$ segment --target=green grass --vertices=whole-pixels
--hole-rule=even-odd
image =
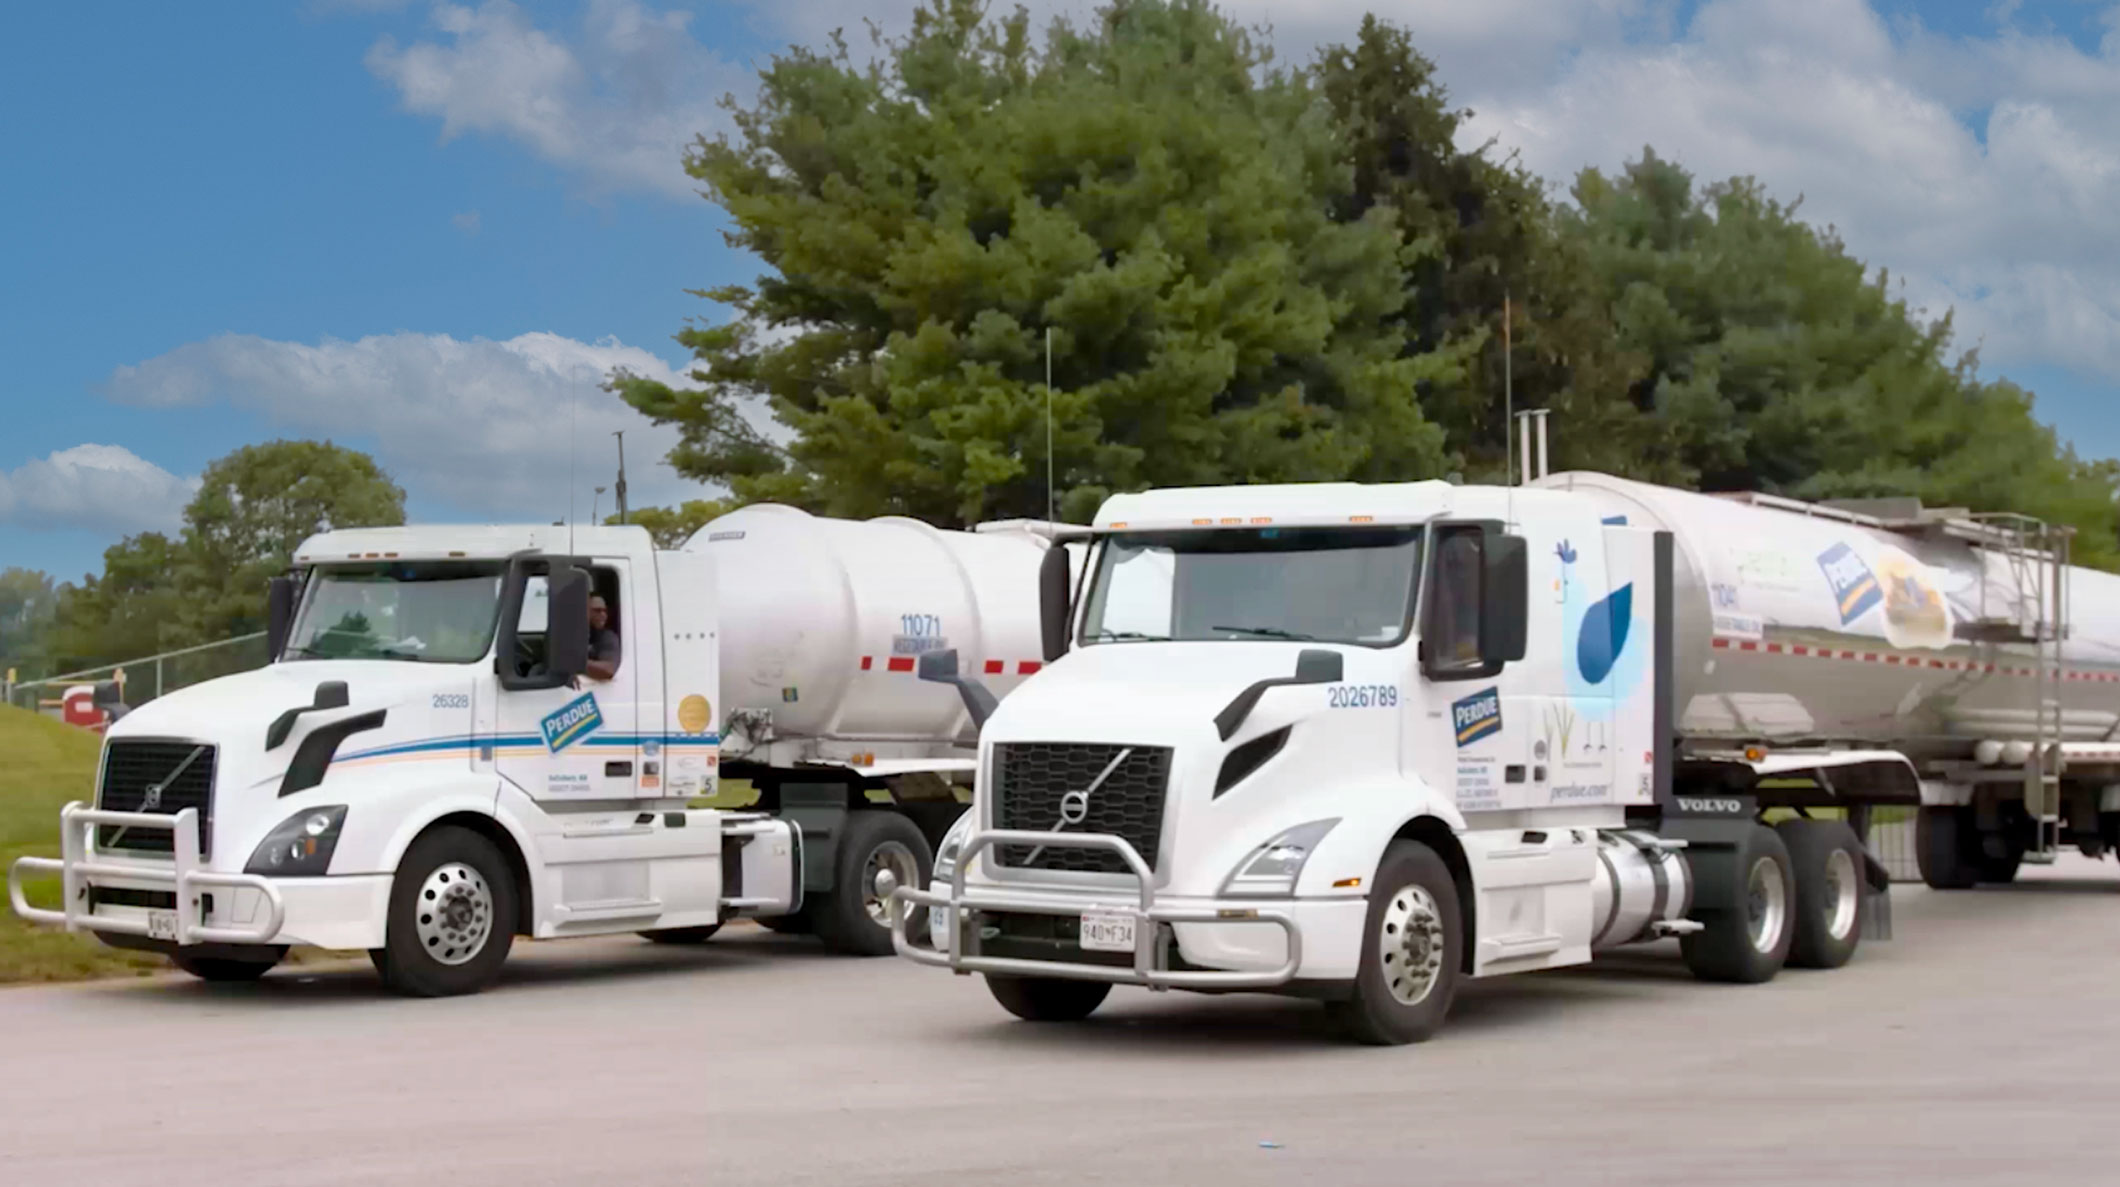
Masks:
[[[22,855],[58,856],[59,809],[70,799],[90,800],[101,738],[79,728],[15,708],[0,706],[0,799],[0,870]],[[112,975],[142,975],[169,967],[163,958],[113,949],[88,936],[24,922],[9,909],[0,915],[0,984],[75,980]],[[26,885],[33,905],[56,908],[60,899],[57,877],[32,879]]]

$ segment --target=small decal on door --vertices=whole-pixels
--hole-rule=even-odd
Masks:
[[[586,694],[542,720],[541,730],[549,751],[555,753],[591,734],[602,725],[600,710],[593,693]]]
[[[1458,746],[1462,747],[1500,732],[1502,727],[1502,717],[1497,688],[1491,688],[1452,703],[1452,718]]]

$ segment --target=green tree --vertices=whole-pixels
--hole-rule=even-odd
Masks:
[[[1467,367],[1438,376],[1419,393],[1425,416],[1445,429],[1449,446],[1468,479],[1502,482],[1507,441],[1505,379],[1513,379],[1516,408],[1549,407],[1567,431],[1555,439],[1555,466],[1641,471],[1651,430],[1625,396],[1644,361],[1613,338],[1609,314],[1588,254],[1579,241],[1562,235],[1544,182],[1511,157],[1495,158],[1492,141],[1469,150],[1458,146],[1468,111],[1451,107],[1433,62],[1417,50],[1407,32],[1369,15],[1353,44],[1324,49],[1313,69],[1353,171],[1352,189],[1334,203],[1336,217],[1348,222],[1385,208],[1409,240],[1437,244],[1437,250],[1412,259],[1404,275],[1408,298],[1397,318],[1410,356],[1439,352],[1468,357]],[[1501,331],[1506,311],[1510,322],[1507,377]]]
[[[675,508],[647,507],[630,509],[625,522],[646,528],[659,549],[676,549],[708,522],[734,509],[735,501],[724,499],[710,500],[688,500]],[[604,520],[606,525],[618,525],[621,521],[615,513]]]
[[[0,570],[0,676],[9,668],[17,669],[19,679],[29,680],[44,674],[45,637],[57,608],[58,588],[49,574],[18,567]]]
[[[286,568],[300,542],[317,531],[404,523],[404,492],[367,454],[326,442],[279,440],[243,447],[209,465],[201,476],[201,488],[184,512],[185,526],[178,552],[176,584],[182,591],[181,636],[192,642],[206,642],[256,632],[266,627],[266,589],[270,578]]]
[[[930,0],[873,68],[857,68],[840,42],[829,55],[795,49],[763,71],[757,106],[736,112],[737,137],[698,142],[687,164],[733,223],[727,238],[772,269],[754,283],[701,293],[734,311],[729,322],[680,334],[700,362],[686,391],[620,373],[611,384],[633,407],[684,432],[669,461],[683,474],[726,484],[741,499],[777,499],[836,514],[903,513],[945,523],[1046,511],[1045,332],[1051,330],[1054,482],[1065,518],[1084,519],[1107,493],[1156,485],[1437,475],[1446,464],[1441,431],[1422,415],[1417,390],[1456,378],[1462,350],[1405,350],[1403,268],[1424,258],[1432,244],[1401,239],[1388,207],[1334,217],[1352,182],[1325,106],[1305,75],[1279,70],[1248,33],[1199,0],[1120,0],[1082,29],[1059,19],[1035,47],[1026,14],[988,21],[976,0]],[[794,439],[782,448],[745,417],[746,402],[763,398]]]
[[[1629,399],[1656,422],[1656,436],[1631,470],[1709,490],[1753,489],[1815,499],[1914,494],[1930,505],[2027,513],[2080,529],[2079,559],[2104,566],[2117,560],[2113,470],[2080,460],[2034,417],[2031,395],[2012,383],[1980,381],[1973,353],[1949,358],[1950,318],[1923,324],[1891,292],[1888,273],[1869,274],[1834,235],[1797,220],[1795,207],[1771,199],[1757,180],[1742,177],[1696,189],[1688,172],[1647,150],[1615,179],[1588,169],[1577,178],[1565,227],[1588,253],[1612,310],[1618,341],[1646,361]]]
[[[180,609],[182,597],[174,579],[179,549],[165,534],[150,532],[129,537],[105,550],[103,571],[65,589],[58,600],[45,646],[55,671],[90,668],[163,651],[190,642],[182,633]]]

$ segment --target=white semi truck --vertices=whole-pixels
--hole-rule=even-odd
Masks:
[[[999,1004],[1024,1019],[1080,1019],[1114,986],[1281,993],[1322,998],[1360,1040],[1401,1044],[1436,1033],[1462,980],[1580,964],[1616,946],[1674,935],[1698,977],[1758,983],[1787,965],[1834,968],[1889,927],[1888,876],[1863,841],[1874,808],[1916,810],[1922,875],[1937,888],[2005,880],[2068,844],[2096,856],[2120,843],[2120,578],[2068,565],[2066,533],[2028,520],[1890,503],[1851,507],[1686,492],[1582,472],[1506,487],[1336,484],[1175,489],[1112,497],[1096,515],[1081,588],[1046,604],[1047,669],[982,716],[976,804],[945,836],[930,884],[892,888],[897,950],[915,962],[983,976]],[[946,653],[925,657],[922,677],[979,691]]]
[[[1050,541],[1030,525],[972,534],[893,517],[854,523],[764,504],[719,517],[677,550],[659,550],[641,527],[408,527],[328,531],[301,544],[292,573],[273,584],[270,665],[170,693],[120,717],[106,732],[94,801],[64,808],[60,859],[21,858],[9,873],[12,904],[20,916],[171,956],[178,967],[209,980],[256,978],[297,945],[367,952],[390,985],[420,996],[473,991],[491,982],[518,934],[541,939],[638,931],[657,941],[699,942],[734,917],[816,934],[840,951],[888,956],[893,945],[876,878],[924,879],[935,842],[963,810],[956,791],[974,767],[966,711],[953,691],[917,681],[915,658],[940,646],[966,655],[1002,694],[1036,670],[1040,657],[1037,579]],[[590,667],[590,598],[620,643],[616,672]],[[695,807],[726,779],[748,781],[758,798],[739,812]],[[41,910],[24,897],[24,876],[58,874],[64,902]]]

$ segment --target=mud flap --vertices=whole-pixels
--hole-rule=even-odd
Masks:
[[[1876,857],[1864,847],[1865,881],[1862,935],[1863,940],[1888,941],[1892,938],[1891,896],[1890,891],[1891,881],[1889,872]]]

